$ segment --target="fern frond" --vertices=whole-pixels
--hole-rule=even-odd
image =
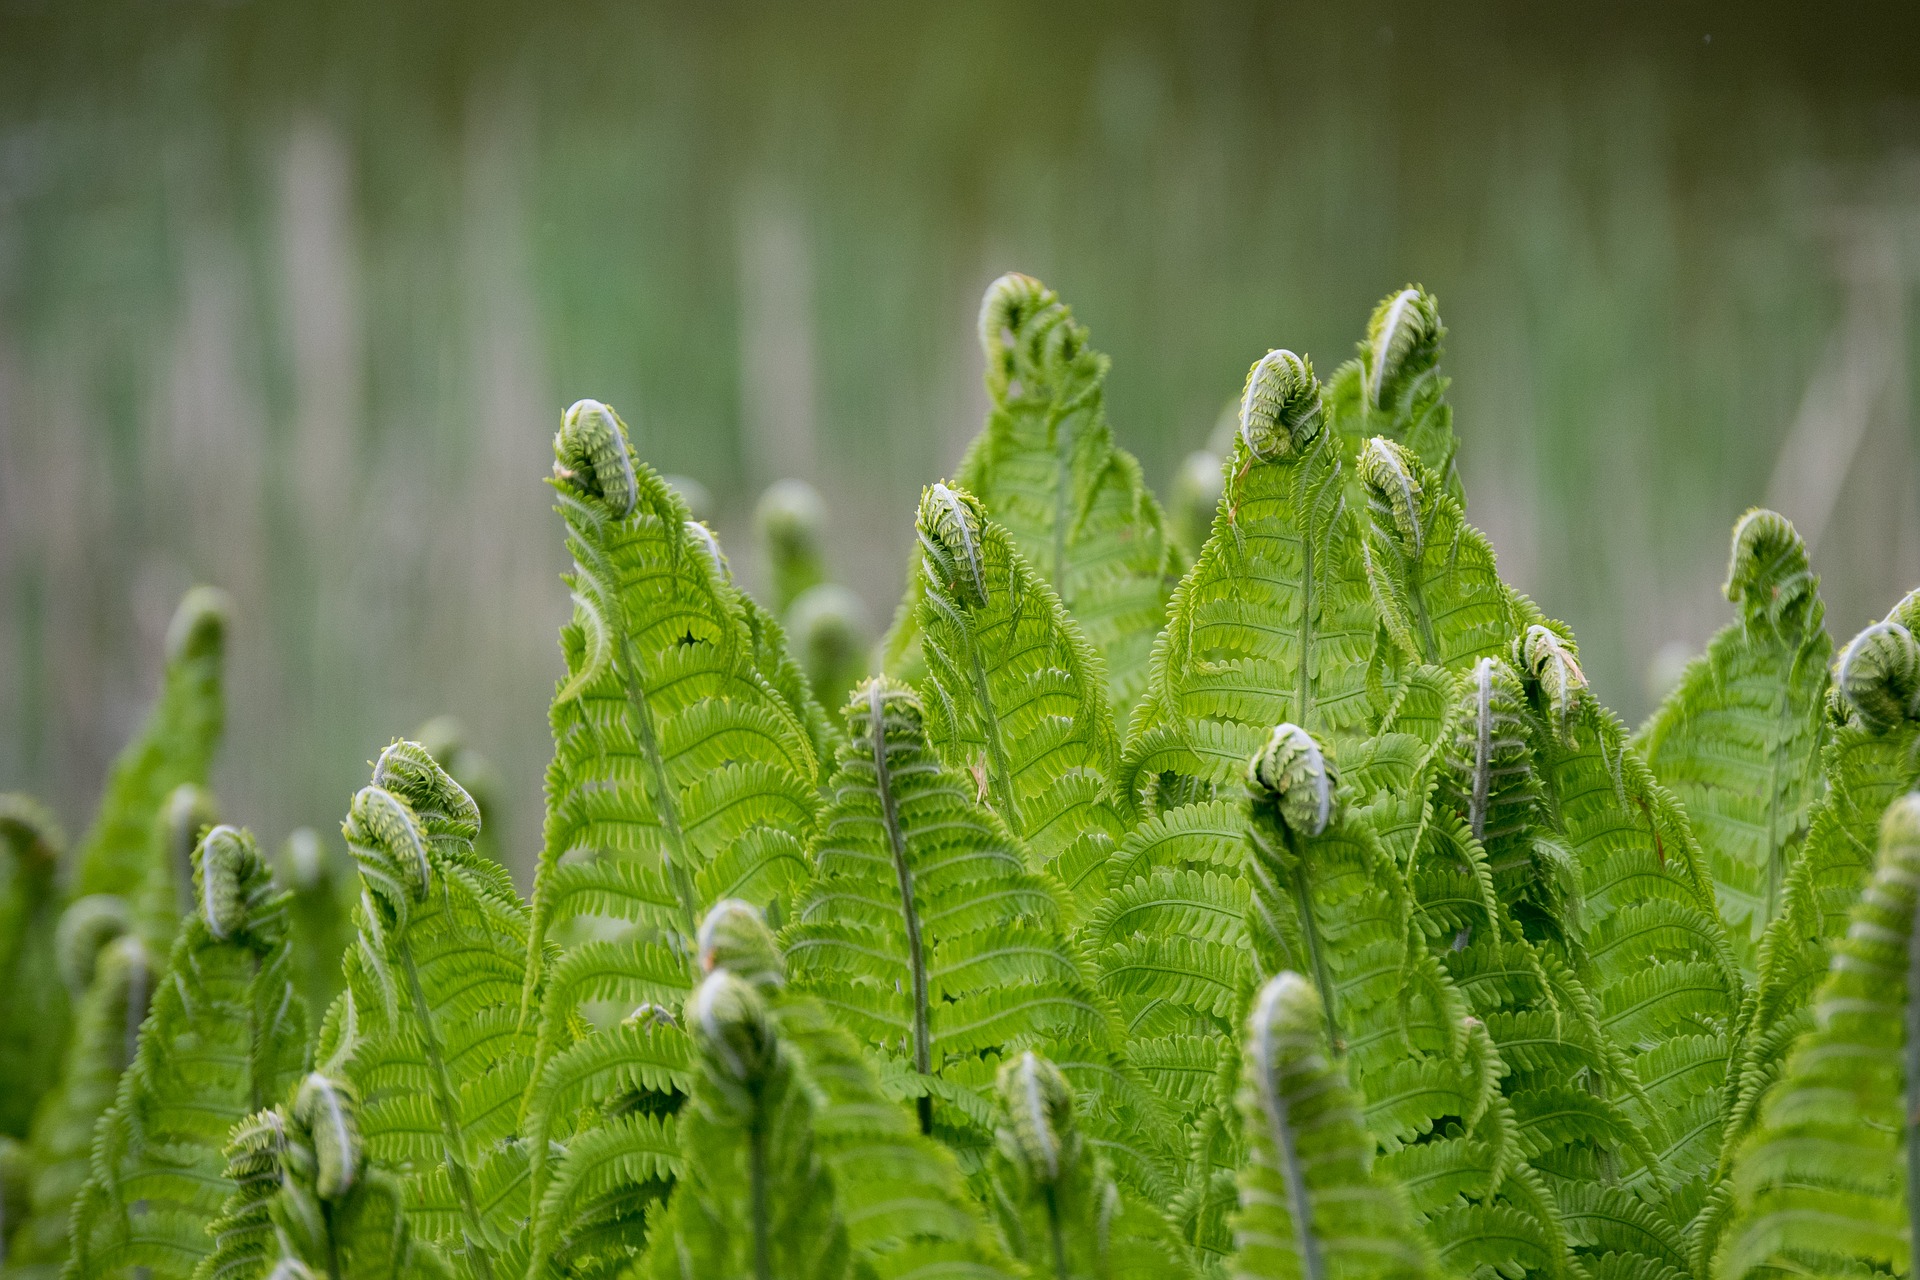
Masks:
[[[141,886],[133,901],[139,926],[158,952],[166,953],[172,945],[178,924],[196,912],[194,855],[204,834],[219,822],[219,813],[211,793],[196,783],[183,783],[168,794],[153,817]]]
[[[402,1176],[410,1221],[422,1236],[443,1246],[465,1272],[484,1279],[505,1274],[494,1263],[528,1215],[525,1148],[513,1141],[519,1105],[531,1071],[532,1035],[517,1026],[516,1013],[527,956],[527,913],[502,871],[470,850],[480,817],[471,799],[419,745],[402,741],[389,746],[375,765],[374,782],[355,795],[343,831],[360,871],[362,894],[355,916],[356,937],[347,959],[347,989],[330,1011],[318,1053],[324,1069],[346,1078],[362,1101],[360,1124],[370,1158]]]
[[[1159,504],[1145,483],[1138,460],[1115,443],[1104,413],[1103,390],[1109,359],[1088,345],[1088,333],[1053,291],[1033,278],[1010,272],[991,283],[983,299],[978,324],[992,406],[985,427],[961,463],[954,482],[978,498],[993,521],[1005,528],[1034,571],[1048,582],[1103,660],[1109,701],[1116,718],[1124,718],[1143,689],[1152,640],[1165,618],[1167,598],[1182,567]]]
[[[1340,735],[1359,726],[1368,712],[1364,673],[1376,632],[1352,521],[1346,510],[1338,439],[1325,429],[1320,387],[1308,362],[1288,351],[1272,351],[1249,370],[1224,496],[1206,543],[1175,593],[1150,669],[1147,700],[1135,713],[1121,775],[1123,797],[1130,803],[1140,800],[1144,756],[1164,747],[1156,733],[1194,745],[1201,759],[1190,762],[1171,758],[1150,773],[1169,768],[1190,771],[1215,786],[1235,786],[1241,763],[1273,723],[1291,721],[1322,735]],[[1216,755],[1198,748],[1208,728],[1237,728],[1235,750]]]
[[[1248,1145],[1248,1161],[1239,1174],[1239,1207],[1234,1219],[1235,1254],[1229,1272],[1246,1280],[1323,1280],[1335,1276],[1432,1276],[1439,1268],[1413,1221],[1402,1190],[1372,1167],[1372,1145],[1343,1072],[1329,1060],[1325,1013],[1311,981],[1288,970],[1263,986],[1248,1023],[1240,1106]]]
[[[664,1280],[835,1280],[852,1274],[847,1229],[836,1202],[833,1178],[815,1150],[812,1132],[816,1108],[761,996],[750,983],[719,967],[702,982],[687,1003],[686,1018],[697,1052],[692,1095],[679,1123],[684,1173],[651,1242],[646,1273]]]
[[[1511,595],[1498,576],[1494,555],[1483,534],[1466,522],[1460,504],[1412,450],[1384,437],[1375,437],[1361,449],[1357,470],[1367,506],[1362,552],[1376,611],[1387,630],[1409,659],[1458,671],[1485,657],[1506,655],[1517,633]]]
[[[257,1112],[235,1127],[226,1149],[225,1179],[234,1187],[210,1230],[212,1248],[193,1274],[195,1280],[276,1280],[304,1274],[336,1280],[402,1280],[409,1277],[452,1278],[446,1260],[408,1228],[400,1181],[368,1158],[359,1127],[359,1101],[347,1082],[314,1072],[295,1084],[288,1104]]]
[[[175,942],[166,980],[160,984],[139,1035],[138,1051],[94,1137],[89,1178],[73,1209],[71,1256],[64,1274],[72,1280],[133,1273],[186,1280],[213,1244],[207,1232],[229,1190],[221,1148],[232,1125],[290,1086],[307,1065],[306,1018],[291,982],[285,893],[277,891],[251,834],[221,825],[208,832],[193,851],[195,911]]]
[[[66,840],[58,822],[46,808],[25,794],[0,793],[0,990],[9,994],[0,1011],[0,1137],[25,1138],[37,1102],[54,1086],[71,1015],[67,990],[59,975],[55,941],[61,898],[56,876]],[[0,1223],[0,1246],[4,1245],[5,1224]]]
[[[1881,828],[1878,868],[1855,906],[1847,936],[1836,945],[1831,969],[1815,1000],[1816,1028],[1795,1047],[1779,1085],[1763,1105],[1758,1125],[1734,1160],[1733,1204],[1714,1270],[1726,1280],[1787,1270],[1809,1273],[1909,1272],[1920,1207],[1914,1174],[1916,1116],[1920,1114],[1920,1049],[1914,987],[1918,979],[1915,909],[1920,903],[1920,798],[1909,794],[1888,807]]]
[[[291,832],[274,864],[275,882],[290,895],[288,909],[294,982],[309,1011],[310,1021],[316,1025],[344,984],[342,961],[353,936],[352,910],[357,898],[357,876],[313,829],[304,827]]]
[[[1457,445],[1452,429],[1452,409],[1444,398],[1448,383],[1439,366],[1445,332],[1434,297],[1416,284],[1384,297],[1369,317],[1365,338],[1358,346],[1356,358],[1346,362],[1336,372],[1328,387],[1329,422],[1342,439],[1345,456],[1354,457],[1371,437],[1383,436],[1406,447],[1457,497],[1458,483],[1453,464]]]
[[[815,876],[801,897],[785,944],[797,987],[815,994],[859,1037],[903,1058],[921,1075],[942,1075],[961,1060],[1058,1040],[1101,1039],[1107,1033],[1103,1014],[1061,932],[1058,890],[1028,865],[1024,852],[994,813],[976,801],[971,782],[939,761],[930,748],[918,698],[881,677],[862,685],[848,709],[853,744],[842,753],[832,784],[832,798],[810,854]],[[922,1129],[931,1131],[933,1098],[920,1098]]]
[[[929,737],[949,764],[973,772],[979,797],[988,801],[1009,830],[1064,882],[1084,906],[1103,893],[1105,864],[1120,836],[1120,824],[1109,798],[1118,747],[1101,665],[1051,587],[1032,570],[1007,531],[988,519],[978,499],[938,483],[922,494],[917,521],[921,594],[918,615],[928,675],[921,688]]]
[[[1782,909],[1786,882],[1818,791],[1830,643],[1823,625],[1823,609],[1804,545],[1790,523],[1773,512],[1755,508],[1736,523],[1725,594],[1741,608],[1741,618],[1718,634],[1635,738],[1654,773],[1682,802],[1704,851],[1730,938],[1750,975],[1761,935]]]
[[[153,820],[169,793],[181,783],[205,784],[224,718],[222,678],[229,601],[222,591],[198,586],[184,596],[168,628],[161,691],[141,730],[114,761],[95,819],[75,850],[72,890],[77,895],[108,893],[134,898],[145,879]]]
[[[32,1124],[29,1148],[31,1175],[28,1216],[12,1231],[8,1257],[14,1266],[41,1265],[53,1273],[68,1258],[71,1209],[89,1174],[89,1159],[96,1122],[114,1101],[119,1079],[135,1056],[140,1030],[163,973],[160,959],[132,926],[132,914],[120,899],[97,895],[77,900],[62,917],[57,943],[62,969],[76,998],[72,1031],[56,1087],[42,1098]]]

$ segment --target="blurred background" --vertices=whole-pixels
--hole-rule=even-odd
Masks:
[[[1056,286],[1112,358],[1109,416],[1163,493],[1182,457],[1205,441],[1250,361],[1274,344],[1310,352],[1326,373],[1349,355],[1377,298],[1411,280],[1440,296],[1471,517],[1491,534],[1507,576],[1577,628],[1596,690],[1632,722],[1650,709],[1662,675],[1731,616],[1718,591],[1731,521],[1754,502],[1784,509],[1812,542],[1835,634],[1843,639],[1920,581],[1914,306],[1920,281],[1920,6],[1463,4],[613,4],[416,0],[0,0],[0,787],[38,790],[78,829],[109,761],[153,695],[167,615],[190,582],[213,581],[235,596],[228,738],[215,779],[226,813],[273,841],[300,822],[331,831],[378,748],[436,712],[456,713],[497,768],[505,849],[523,871],[536,848],[566,559],[543,480],[561,408],[587,394],[617,405],[656,466],[698,480],[741,577],[759,583],[750,512],[769,481],[799,475],[826,495],[832,568],[880,626],[900,593],[917,489],[954,465],[985,410],[972,319],[987,281],[1017,268]]]

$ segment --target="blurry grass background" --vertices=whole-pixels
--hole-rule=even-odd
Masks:
[[[565,559],[542,481],[560,408],[586,394],[615,403],[656,466],[703,481],[738,569],[755,582],[748,513],[760,487],[795,473],[827,494],[835,568],[881,624],[899,593],[917,487],[951,468],[984,411],[972,320],[983,285],[1013,267],[1057,286],[1113,359],[1109,413],[1161,491],[1269,345],[1293,346],[1330,370],[1349,354],[1375,299],[1412,279],[1440,295],[1472,517],[1492,534],[1508,576],[1577,628],[1597,691],[1631,720],[1650,708],[1658,656],[1698,647],[1729,614],[1718,592],[1731,520],[1756,501],[1780,505],[1812,539],[1835,633],[1844,638],[1920,579],[1913,305],[1920,276],[1920,12],[1915,6],[1415,4],[609,4],[418,0],[120,1],[0,0],[0,786],[37,789],[79,826],[105,766],[151,695],[167,612],[190,581],[214,581],[236,596],[229,734],[216,779],[226,812],[273,842],[300,822],[330,830],[379,746],[438,711],[458,714],[501,773],[506,847],[524,870],[536,846]]]

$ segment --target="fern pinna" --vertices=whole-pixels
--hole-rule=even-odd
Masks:
[[[64,1275],[72,1279],[125,1275],[137,1267],[146,1276],[188,1279],[213,1243],[208,1229],[225,1196],[223,1144],[232,1125],[284,1090],[303,1071],[308,1047],[305,1011],[291,987],[285,893],[276,889],[251,834],[218,825],[197,844],[193,857],[196,910],[181,933],[140,1035],[138,1051],[95,1135],[90,1177],[72,1211],[72,1253]]]
[[[36,997],[0,1009],[0,1237],[6,1276],[173,1275],[219,1280],[426,1276],[681,1280],[1432,1276],[1485,1280],[1744,1280],[1785,1271],[1901,1275],[1911,1271],[1915,851],[1920,848],[1920,592],[1853,639],[1833,663],[1805,547],[1781,516],[1751,511],[1736,524],[1726,591],[1740,611],[1636,736],[1594,694],[1573,632],[1502,580],[1490,541],[1467,520],[1435,299],[1412,286],[1382,300],[1354,357],[1321,385],[1307,357],[1276,349],[1254,363],[1236,406],[1231,456],[1200,477],[1213,513],[1189,565],[1104,415],[1105,360],[1050,290],[1016,275],[990,287],[980,322],[993,412],[954,480],[922,491],[910,585],[882,678],[860,684],[849,654],[798,661],[782,628],[824,597],[815,508],[791,485],[767,500],[778,608],[763,608],[735,582],[716,536],[643,461],[611,408],[581,400],[562,417],[551,480],[572,558],[544,829],[529,905],[486,850],[449,727],[383,751],[342,828],[357,871],[349,922],[311,834],[291,842],[275,884],[250,836],[218,824],[203,778],[218,720],[221,605],[203,593],[183,605],[162,696],[64,878],[53,824],[24,799],[1,803],[0,965]],[[301,1013],[335,993],[309,1042]]]

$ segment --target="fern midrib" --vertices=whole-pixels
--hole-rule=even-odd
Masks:
[[[699,910],[691,880],[686,841],[680,819],[678,800],[665,765],[641,674],[639,655],[623,615],[621,642],[622,658],[630,719],[648,765],[650,787],[670,847],[667,854],[668,868],[682,906],[684,935],[689,940],[697,934]]]
[[[1492,724],[1491,707],[1491,667],[1481,663],[1476,673],[1476,752],[1470,808],[1470,829],[1474,839],[1484,846],[1486,814],[1491,777]]]
[[[761,1092],[757,1087],[754,1091],[752,1116],[747,1131],[750,1193],[750,1211],[752,1222],[755,1280],[775,1280],[771,1259],[771,1225],[768,1201],[766,1135],[764,1131],[765,1107]]]
[[[1270,1139],[1283,1167],[1289,1212],[1294,1222],[1295,1243],[1301,1262],[1303,1280],[1324,1280],[1324,1263],[1311,1220],[1311,1204],[1304,1181],[1304,1172],[1291,1127],[1287,1101],[1276,1078],[1278,1065],[1272,1060],[1271,1027],[1262,1027],[1260,1072]]]
[[[409,940],[403,935],[396,940],[396,948],[408,981],[412,1004],[431,1083],[433,1102],[443,1128],[449,1181],[468,1221],[469,1237],[465,1252],[482,1280],[492,1280],[492,1263],[481,1246],[485,1236],[467,1162],[466,1143],[459,1122],[453,1087]]]
[[[965,624],[961,632],[968,659],[970,676],[979,710],[988,753],[992,786],[999,794],[999,806],[1003,819],[1014,833],[1024,839],[1027,834],[1014,798],[1012,767],[1003,739],[999,716],[991,694],[984,663],[970,614],[963,614]]]
[[[1063,602],[1070,598],[1066,580],[1067,530],[1070,507],[1071,487],[1070,483],[1072,434],[1062,429],[1068,415],[1056,412],[1049,404],[1049,433],[1053,436],[1055,471],[1053,527],[1051,531],[1052,570],[1049,576]]]
[[[931,1063],[927,971],[912,869],[907,863],[905,838],[892,785],[892,773],[886,757],[886,743],[881,692],[877,684],[869,689],[870,737],[878,791],[900,894],[903,925],[907,936],[913,999],[914,1068],[922,1075],[931,1075]],[[923,1096],[916,1105],[923,1135],[931,1133],[931,1097]]]
[[[1335,994],[1313,905],[1312,881],[1307,858],[1290,830],[1284,836],[1298,869],[1288,877],[1293,883],[1292,894],[1301,925],[1323,1010],[1330,1044],[1334,1052],[1342,1052],[1344,1048],[1335,1011]]]
[[[1297,698],[1297,724],[1311,733],[1311,685],[1314,630],[1315,544],[1311,503],[1307,501],[1308,469],[1303,467],[1298,501],[1303,514],[1301,529],[1302,556],[1301,611],[1299,642],[1299,668]]]
[[[1915,994],[1920,992],[1920,894],[1916,894],[1914,912],[1909,918],[1908,959],[1904,1005],[1905,1039],[1903,1051],[1905,1116],[1903,1136],[1907,1162],[1907,1209],[1910,1240],[1920,1241],[1920,998]]]

